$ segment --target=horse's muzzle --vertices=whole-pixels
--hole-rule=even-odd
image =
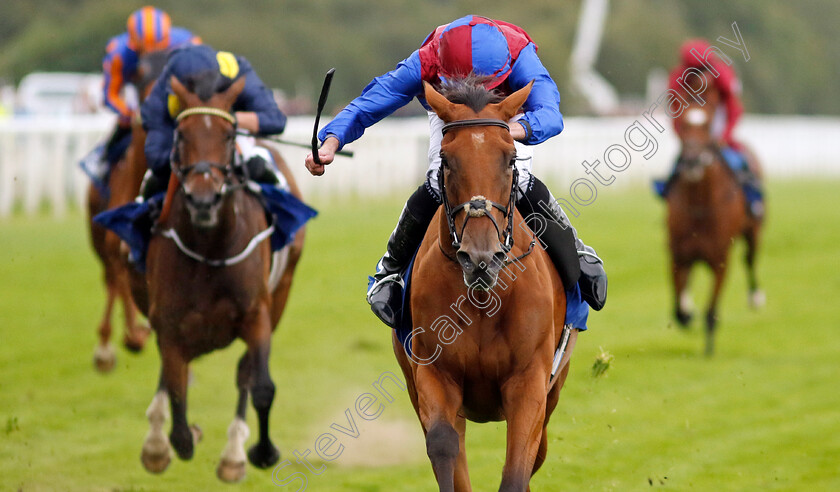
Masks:
[[[225,178],[214,173],[214,169],[224,169],[224,167],[206,162],[199,162],[189,170],[185,178],[184,189],[187,207],[194,225],[205,228],[214,227],[218,221],[218,213],[225,191]]]
[[[195,226],[207,228],[216,226],[218,219],[217,211],[221,202],[222,194],[218,192],[198,195],[192,194],[186,194],[187,204],[191,219]]]
[[[482,290],[488,290],[496,284],[499,273],[503,266],[506,259],[506,255],[500,251],[494,253],[488,252],[470,252],[462,247],[456,254],[456,258],[462,269],[465,283],[469,287],[473,287]]]

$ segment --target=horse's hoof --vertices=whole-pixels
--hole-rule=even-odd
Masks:
[[[141,456],[141,460],[145,469],[151,473],[159,474],[166,470],[171,461],[171,449],[164,439],[161,443],[160,441],[147,441],[143,448]]]
[[[766,296],[763,290],[757,289],[750,293],[749,298],[749,305],[752,309],[756,310],[761,308],[765,306],[766,302]]]
[[[217,476],[222,482],[233,483],[241,481],[246,475],[246,461],[234,462],[223,459],[219,463],[216,470]]]
[[[193,458],[196,444],[202,439],[202,433],[199,427],[191,425],[187,428],[180,428],[176,431],[174,425],[169,440],[177,455],[182,460],[190,460]]]
[[[274,465],[280,460],[280,453],[274,445],[270,442],[264,446],[258,443],[249,448],[247,455],[250,462],[258,468],[265,469]]]
[[[125,348],[129,351],[133,353],[140,353],[143,349],[145,345],[147,335],[141,335],[126,333],[123,338],[123,344]]]
[[[677,311],[675,315],[679,327],[684,329],[687,328],[693,318],[693,314],[689,312]]]
[[[116,357],[113,345],[109,344],[105,346],[98,345],[94,353],[94,363],[96,370],[102,373],[106,373],[112,371],[115,367],[116,361]]]

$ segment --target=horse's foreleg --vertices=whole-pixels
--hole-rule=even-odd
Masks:
[[[158,389],[146,412],[146,416],[150,424],[150,428],[143,445],[141,456],[141,460],[147,471],[154,473],[161,473],[166,469],[171,461],[171,447],[163,430],[164,424],[169,418],[169,397],[162,380]]]
[[[529,371],[509,379],[502,387],[502,398],[504,411],[507,421],[507,441],[505,465],[499,492],[524,492],[528,489],[530,478],[535,466],[545,422],[547,406],[547,395],[545,389],[546,375],[536,371]]]
[[[187,402],[188,362],[177,347],[163,341],[159,342],[163,368],[162,381],[168,393],[173,421],[169,439],[180,459],[187,460],[192,458],[194,450],[194,443],[200,436],[195,434],[188,424],[186,414]]]
[[[222,453],[220,462],[217,468],[217,477],[226,482],[237,482],[243,479],[246,473],[246,457],[244,445],[250,433],[249,429],[245,421],[247,408],[248,390],[250,383],[252,359],[247,351],[239,360],[237,375],[237,385],[239,393],[235,418],[228,428],[228,442]]]
[[[725,277],[726,269],[725,259],[717,264],[713,267],[714,275],[714,279],[710,303],[706,313],[706,337],[705,356],[711,356],[714,352],[714,333],[718,322],[717,311],[717,306],[723,283]]]
[[[681,327],[686,327],[693,317],[693,305],[690,294],[687,288],[690,269],[690,265],[678,263],[676,261],[672,263],[672,270],[674,290],[674,309],[675,317]]]
[[[112,330],[111,321],[113,308],[116,295],[116,289],[110,281],[109,275],[106,270],[106,303],[104,312],[98,329],[99,343],[96,348],[94,354],[94,363],[97,370],[101,372],[109,372],[115,367],[116,357],[114,349],[110,341]]]
[[[456,417],[455,428],[458,433],[459,439],[459,450],[456,462],[454,477],[454,487],[456,492],[471,492],[472,490],[469,478],[467,459],[465,448],[466,418],[460,415]]]
[[[531,473],[532,478],[541,467],[544,463],[547,456],[547,446],[548,442],[547,429],[547,423],[543,427],[541,435],[538,449],[533,469]],[[531,492],[530,485],[528,485],[525,492]]]
[[[265,469],[274,465],[280,459],[280,453],[270,440],[269,433],[269,415],[275,394],[275,386],[270,376],[269,365],[271,326],[267,307],[264,307],[257,316],[257,318],[244,338],[248,347],[248,355],[252,360],[251,393],[252,403],[257,414],[259,426],[259,441],[249,449],[247,454],[250,462],[256,467]]]
[[[462,401],[462,389],[432,366],[419,366],[416,375],[416,384],[420,419],[426,436],[427,451],[439,488],[440,492],[453,492],[460,489],[455,489],[455,471],[462,444],[461,437],[457,429],[459,418],[457,414],[460,409]],[[466,479],[466,473],[460,479]]]
[[[758,238],[760,227],[757,223],[750,226],[744,235],[746,242],[746,246],[745,261],[747,268],[749,291],[749,304],[751,308],[756,309],[764,306],[766,299],[764,292],[759,288],[755,268],[755,259],[758,247]]]
[[[547,447],[548,443],[547,428],[550,417],[557,405],[559,398],[560,391],[562,388],[568,375],[570,363],[565,363],[557,376],[557,380],[547,396],[546,409],[539,445],[531,475],[533,477],[541,467],[545,461],[547,456]],[[570,357],[576,343],[577,334],[577,330],[573,330],[567,349],[568,358]]]

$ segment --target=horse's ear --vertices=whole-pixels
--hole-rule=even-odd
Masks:
[[[513,93],[502,101],[494,105],[501,114],[500,119],[507,121],[515,115],[526,101],[534,83],[533,79],[529,84]]]
[[[246,80],[244,76],[240,76],[223,92],[221,94],[223,98],[224,105],[227,107],[231,107],[239,96],[243,90],[245,86]]]
[[[172,90],[175,95],[181,102],[181,107],[184,107],[188,100],[190,95],[190,91],[179,81],[175,75],[170,76],[170,86]]]
[[[442,95],[430,84],[424,81],[423,83],[424,89],[424,94],[427,102],[440,118],[446,122],[451,121],[451,115],[455,104],[451,102]]]

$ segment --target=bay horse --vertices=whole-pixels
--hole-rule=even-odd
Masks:
[[[246,474],[245,442],[250,434],[245,419],[249,393],[258,416],[260,440],[247,451],[248,461],[260,468],[271,467],[281,456],[269,437],[269,413],[276,389],[269,373],[269,357],[272,334],[284,310],[295,268],[303,247],[304,229],[300,229],[291,243],[278,253],[273,269],[267,232],[271,228],[260,200],[233,168],[236,128],[230,109],[246,82],[242,76],[225,90],[200,98],[173,76],[169,81],[183,111],[178,115],[169,189],[147,251],[146,292],[135,294],[141,309],[145,311],[156,334],[162,365],[159,387],[146,413],[151,426],[142,449],[142,463],[149,472],[160,473],[168,467],[172,447],[180,459],[191,459],[199,433],[186,422],[188,365],[194,358],[229,345],[239,337],[248,347],[239,361],[236,382],[239,392],[234,419],[228,430],[228,441],[217,468],[218,478],[230,482],[241,480]],[[280,165],[295,197],[301,195],[285,165]],[[171,406],[172,425],[168,440],[162,429],[169,412]]]
[[[755,309],[763,303],[764,296],[758,285],[755,269],[755,262],[762,222],[748,213],[746,197],[734,173],[725,162],[719,145],[712,136],[711,127],[721,97],[711,85],[702,95],[703,105],[693,100],[680,116],[677,127],[681,145],[675,176],[667,195],[667,221],[674,293],[674,313],[680,326],[686,326],[692,318],[692,302],[687,288],[689,275],[692,265],[697,262],[705,262],[712,270],[714,277],[711,294],[705,317],[705,354],[710,357],[714,352],[714,336],[718,320],[717,307],[727,269],[729,250],[737,237],[742,236],[746,242],[746,261],[749,290],[749,302]],[[749,164],[760,177],[760,167],[753,153],[747,152]]]
[[[141,351],[149,334],[149,327],[137,319],[137,308],[132,298],[129,277],[130,266],[121,251],[120,240],[114,232],[93,221],[93,217],[102,212],[129,203],[138,195],[144,174],[147,168],[144,150],[146,135],[138,116],[131,121],[131,142],[124,156],[111,168],[108,179],[109,196],[104,196],[92,182],[89,186],[87,196],[88,222],[92,245],[103,267],[106,295],[105,307],[98,329],[99,341],[94,353],[94,366],[101,372],[107,372],[115,368],[116,358],[114,349],[110,342],[112,331],[111,321],[113,309],[117,299],[121,300],[125,325],[123,345],[132,352]],[[167,56],[166,51],[157,51],[142,56],[138,66],[136,85],[141,102],[149,95],[159,74],[163,71]]]
[[[515,147],[506,122],[517,113],[529,95],[532,83],[502,100],[478,83],[469,80],[442,88],[445,96],[426,83],[424,89],[427,102],[445,123],[442,144],[441,194],[444,204],[433,218],[415,260],[409,299],[414,328],[405,348],[394,333],[393,350],[406,379],[409,395],[425,434],[427,451],[440,491],[471,491],[465,451],[466,422],[507,421],[507,446],[500,491],[529,491],[530,478],[546,460],[548,423],[566,378],[578,330],[564,326],[566,299],[562,281],[544,249],[533,247],[533,237],[522,225],[522,217],[514,207],[516,191]],[[554,358],[562,336],[567,342],[566,357]],[[513,260],[517,268],[504,269]]]

